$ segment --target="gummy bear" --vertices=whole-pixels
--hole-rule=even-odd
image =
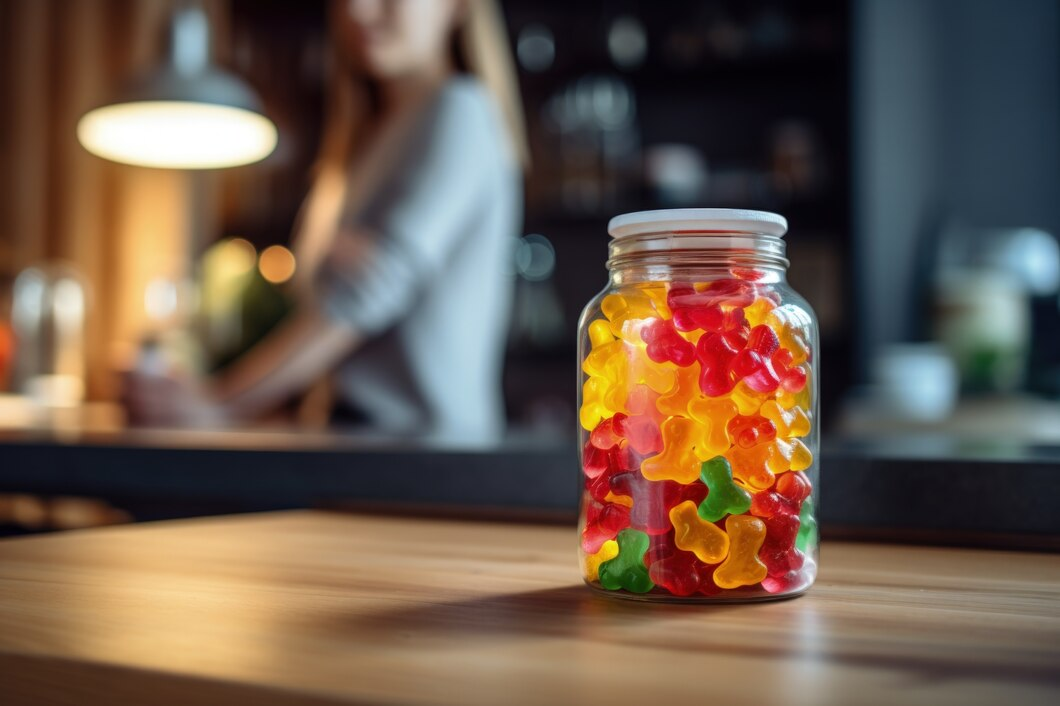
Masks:
[[[615,414],[616,420],[615,427],[618,434],[628,440],[630,446],[638,453],[644,456],[658,454],[664,447],[659,425],[651,418],[647,416],[631,416]]]
[[[736,415],[737,409],[731,400],[723,398],[706,398],[698,396],[688,403],[688,415],[699,424],[699,432],[694,441],[696,457],[701,461],[707,460],[725,452],[730,446],[729,423]]]
[[[596,478],[607,471],[609,463],[609,455],[607,450],[600,449],[592,444],[591,441],[587,441],[583,449],[582,465],[583,471],[587,477],[591,479]]]
[[[809,496],[811,489],[809,481],[803,473],[799,472],[782,474],[778,479],[774,489],[760,492],[755,494],[752,499],[751,512],[757,516],[768,517],[778,514],[799,514],[804,500]]]
[[[731,372],[731,366],[733,361],[746,344],[746,338],[740,330],[730,332],[706,334],[699,339],[696,348],[696,354],[701,366],[700,377],[700,388],[704,395],[714,397],[725,395],[732,390],[735,382]]]
[[[788,410],[798,407],[802,408],[809,417],[809,411],[811,404],[812,389],[809,376],[810,372],[807,365],[798,366],[802,372],[807,378],[806,384],[797,392],[790,392],[781,387],[776,396],[776,400],[781,407]]]
[[[665,284],[657,283],[643,283],[637,285],[637,289],[643,293],[651,302],[658,315],[665,319],[673,318],[667,303],[667,288]]]
[[[805,589],[811,584],[815,574],[804,569],[800,570],[792,570],[780,576],[776,577],[768,575],[762,581],[762,586],[768,593],[795,593]]]
[[[763,393],[773,393],[780,384],[780,380],[773,367],[772,358],[779,346],[777,335],[767,325],[760,325],[751,329],[747,339],[746,347],[733,358],[731,365],[732,375],[737,379],[743,380],[751,390]]]
[[[644,384],[636,384],[629,388],[625,406],[630,416],[644,416],[653,420],[658,427],[667,416],[660,412],[656,405],[661,395]],[[685,369],[677,369],[681,372]]]
[[[586,518],[585,525],[582,535],[582,550],[588,554],[594,554],[598,551],[605,541],[615,538],[619,531],[629,526],[630,509],[624,505],[589,502],[586,507]]]
[[[804,500],[809,496],[812,491],[812,486],[809,480],[805,474],[799,471],[795,471],[783,475],[779,478],[775,486],[778,493],[783,496],[798,510],[801,506]]]
[[[588,332],[591,348],[582,365],[583,372],[591,376],[598,376],[616,380],[623,374],[624,352],[624,343],[613,336],[606,321],[599,319],[594,321],[589,325]]]
[[[818,534],[817,526],[812,499],[808,498],[802,505],[800,516],[800,527],[796,541],[796,546],[798,550],[805,553],[811,547],[815,546],[817,542]]]
[[[615,447],[608,451],[608,464],[605,472],[595,478],[588,479],[585,484],[586,490],[593,499],[600,503],[615,502],[612,497],[612,480],[616,475],[629,472],[638,469],[645,456],[638,454],[628,443]],[[628,497],[618,502],[627,506],[632,505],[632,499]]]
[[[733,476],[745,486],[756,490],[770,488],[775,480],[774,472],[769,466],[776,452],[775,446],[777,439],[770,442],[763,442],[749,448],[738,446],[732,446],[724,455],[731,465]]]
[[[800,526],[800,521],[798,515],[786,513],[779,513],[767,518],[761,518],[766,528],[766,536],[759,553],[759,558],[766,567],[768,576],[779,577],[790,571],[796,571],[802,568],[805,556],[795,546],[796,539]]]
[[[656,316],[656,311],[650,299],[644,294],[631,292],[624,295],[620,294],[610,294],[601,301],[601,310],[610,322],[610,328],[613,335],[618,338],[633,341],[637,339],[635,322]]]
[[[729,536],[713,523],[701,519],[695,502],[688,499],[669,510],[669,517],[675,531],[674,540],[677,548],[694,553],[698,559],[707,564],[715,564],[722,561],[728,553],[729,545]]]
[[[707,497],[699,506],[698,510],[700,517],[709,522],[716,522],[727,514],[740,514],[746,512],[751,506],[752,499],[749,493],[734,483],[730,464],[724,457],[719,456],[701,464],[701,479],[709,490]]]
[[[681,367],[691,366],[696,360],[695,349],[693,345],[679,335],[670,321],[659,319],[653,319],[640,328],[640,334],[646,345],[646,353],[651,360],[657,363],[671,362]]]
[[[780,385],[786,392],[797,393],[805,387],[808,378],[804,369],[800,366],[792,365],[793,355],[788,349],[780,348],[772,355],[772,366],[779,379]]]
[[[747,323],[753,327],[764,323],[767,316],[776,306],[771,300],[765,297],[756,297],[752,303],[743,309]]]
[[[723,589],[731,589],[741,586],[758,584],[767,574],[767,568],[757,557],[766,535],[766,526],[760,518],[744,515],[730,515],[725,521],[725,530],[730,540],[729,554],[723,563],[715,570],[713,577],[716,584]]]
[[[698,593],[706,595],[715,595],[719,592],[712,575],[717,566],[705,564],[697,559],[693,553],[679,550],[675,547],[671,536],[655,537],[648,554],[649,576],[655,584],[664,588],[672,594],[678,596],[688,596]]]
[[[612,389],[613,383],[604,377],[592,376],[583,383],[582,396],[583,403],[579,413],[579,419],[582,427],[589,431],[595,428],[602,418],[610,416],[614,412],[605,401]]]
[[[802,441],[793,438],[788,440],[777,439],[772,442],[773,450],[768,460],[768,466],[773,473],[778,473],[786,471],[800,471],[810,467],[813,460],[812,454]]]
[[[808,359],[810,352],[809,346],[811,319],[809,314],[796,305],[783,305],[773,310],[766,318],[765,322],[777,335],[781,346],[792,353],[792,363],[798,366]]]
[[[598,580],[600,564],[617,556],[618,552],[618,543],[614,540],[609,540],[604,542],[599,551],[594,554],[586,554],[583,558],[583,575],[586,581],[593,582]]]
[[[618,495],[629,496],[633,499],[629,526],[650,535],[658,535],[666,533],[672,528],[669,513],[670,509],[684,501],[698,503],[703,500],[707,493],[707,488],[699,483],[684,485],[671,481],[648,481],[639,473],[634,471],[613,476],[610,483],[611,490]]]
[[[643,559],[649,547],[650,541],[648,535],[633,529],[622,529],[617,536],[618,552],[617,556],[599,565],[599,582],[602,587],[609,590],[623,589],[636,593],[645,593],[655,588]]]
[[[672,284],[666,300],[671,311],[674,325],[677,330],[687,332],[698,330],[713,332],[731,331],[743,327],[745,320],[742,307],[747,300],[745,294],[737,294],[736,289],[746,289],[746,285],[729,286],[722,281],[718,281],[704,291],[697,291],[692,285],[685,283]]]
[[[749,448],[759,443],[771,441],[777,436],[777,428],[773,422],[762,415],[744,416],[740,415],[732,418],[727,425],[728,432],[734,443],[744,448]]]
[[[740,381],[736,383],[728,397],[736,406],[740,415],[749,416],[756,414],[759,410],[762,404],[768,399],[768,395],[752,390],[745,381]]]
[[[641,465],[643,476],[649,480],[671,480],[685,484],[694,482],[699,476],[699,461],[693,451],[699,426],[692,420],[682,417],[671,417],[662,424],[661,431],[663,442],[663,449],[660,454],[645,459]]]
[[[628,392],[625,387],[629,383],[644,384],[656,392],[661,393],[669,392],[674,386],[676,381],[676,368],[660,365],[651,360],[644,349],[636,346],[628,346],[628,365],[627,380],[620,381],[618,387],[623,390],[623,401],[627,398]]]
[[[687,416],[689,403],[699,392],[698,380],[699,374],[698,370],[694,366],[686,368],[679,368],[676,372],[676,381],[674,387],[668,392],[658,397],[656,405],[661,414],[668,416]]]
[[[773,423],[778,437],[785,438],[806,436],[810,431],[811,425],[806,413],[799,407],[794,407],[789,410],[782,407],[774,400],[770,400],[762,404],[760,411],[761,416]]]
[[[598,449],[607,451],[616,446],[623,440],[623,436],[619,430],[621,423],[626,419],[626,415],[622,413],[616,413],[614,416],[604,419],[590,432],[589,439],[589,443],[593,446]]]

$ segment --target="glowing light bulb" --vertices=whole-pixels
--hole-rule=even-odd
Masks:
[[[109,105],[90,111],[80,119],[77,129],[79,141],[90,152],[110,160],[135,165],[160,168],[205,169],[236,166],[261,161],[274,150],[278,139],[276,128],[270,120],[255,112],[230,106],[182,101],[146,101]]]

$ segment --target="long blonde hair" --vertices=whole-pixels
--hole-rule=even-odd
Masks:
[[[514,65],[508,43],[503,17],[495,0],[469,0],[452,37],[452,57],[455,68],[461,72],[475,75],[485,86],[501,112],[513,152],[524,169],[528,167],[529,157],[522,107]],[[353,136],[365,133],[363,129],[373,118],[377,103],[373,85],[367,80],[353,75],[339,57],[334,56],[331,64],[324,130],[317,162],[318,168],[324,164],[345,163],[354,149]],[[332,45],[337,48],[338,42],[333,39]]]
[[[354,74],[339,55],[339,41],[332,35],[333,53],[330,64],[324,127],[313,171],[313,183],[295,227],[294,245],[303,251],[299,256],[306,266],[298,268],[305,277],[311,277],[322,254],[321,247],[328,234],[336,232],[341,218],[341,203],[347,188],[347,168],[352,155],[361,147],[356,141],[369,133],[378,113],[378,89],[371,80]],[[466,5],[451,39],[452,60],[456,71],[474,75],[482,82],[498,108],[504,123],[512,152],[524,171],[529,168],[529,152],[516,74],[502,14],[495,0],[466,0]],[[303,285],[310,284],[300,276]]]

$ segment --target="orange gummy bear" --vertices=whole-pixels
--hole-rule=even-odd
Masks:
[[[699,478],[700,461],[693,452],[693,446],[699,428],[695,421],[682,417],[671,417],[662,424],[661,431],[664,447],[660,454],[644,459],[641,465],[642,475],[648,480],[670,480],[685,484],[690,484]]]
[[[693,501],[687,500],[670,509],[669,518],[675,530],[674,542],[678,549],[692,552],[704,563],[715,564],[723,560],[729,552],[730,537],[714,523],[705,520],[700,517],[697,506]]]
[[[713,577],[716,585],[725,590],[760,583],[767,576],[767,567],[758,559],[758,553],[766,537],[766,525],[761,519],[747,515],[730,515],[725,521],[725,530],[729,538],[730,546],[727,558],[714,572]]]
[[[737,407],[731,400],[724,398],[712,398],[699,395],[688,403],[688,414],[700,425],[695,440],[695,454],[700,461],[705,461],[723,453],[729,448],[731,442],[728,432],[728,424],[737,414]]]

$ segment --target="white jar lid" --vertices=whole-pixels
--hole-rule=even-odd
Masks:
[[[616,239],[642,234],[666,232],[693,231],[712,231],[746,233],[759,233],[781,237],[787,232],[788,224],[784,217],[774,213],[754,210],[713,208],[690,208],[643,211],[622,214],[611,219],[608,226],[608,233]]]

